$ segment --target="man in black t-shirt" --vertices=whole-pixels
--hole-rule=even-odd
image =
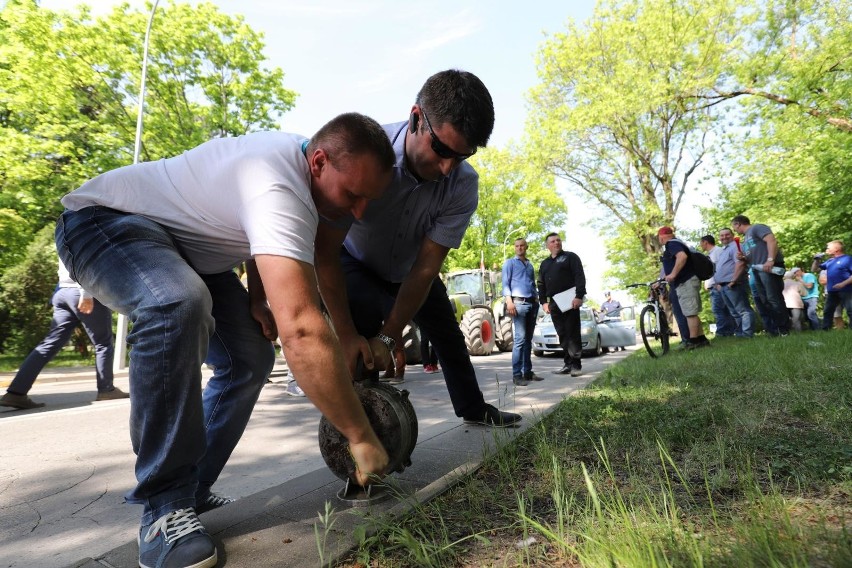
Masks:
[[[664,248],[662,259],[665,279],[676,292],[681,310],[687,321],[690,337],[684,348],[688,349],[709,346],[709,342],[704,334],[701,322],[698,316],[701,310],[700,282],[693,269],[689,258],[690,252],[689,247],[681,241],[675,238],[672,227],[665,226],[658,229],[658,236],[660,243]]]
[[[540,264],[537,284],[540,304],[545,312],[550,314],[564,354],[564,366],[556,374],[569,374],[575,377],[583,373],[581,364],[582,348],[579,307],[582,306],[586,290],[586,281],[583,266],[578,256],[574,252],[563,251],[561,237],[556,233],[549,233],[546,238],[546,245],[551,255]],[[575,287],[575,297],[564,311],[559,308],[553,296]]]

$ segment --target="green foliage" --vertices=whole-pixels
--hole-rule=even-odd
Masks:
[[[707,137],[716,119],[699,95],[710,94],[738,44],[739,19],[734,17],[738,4],[730,0],[711,3],[696,1],[639,0],[601,3],[584,29],[570,23],[566,32],[553,35],[546,41],[538,56],[540,83],[532,92],[533,105],[528,133],[544,167],[567,181],[571,189],[599,204],[609,219],[610,234],[619,236],[615,244],[639,245],[644,254],[654,257],[660,252],[655,228],[674,221],[685,193],[697,186],[693,179],[707,151]],[[633,255],[625,252],[616,264]],[[634,242],[622,240],[629,234]]]
[[[19,243],[28,241],[36,230],[54,221],[61,209],[58,199],[90,177],[132,162],[144,38],[149,14],[122,5],[106,16],[94,20],[84,6],[72,12],[56,12],[41,8],[32,0],[9,0],[0,11],[0,155],[0,210],[10,210],[27,222],[13,225],[0,218],[0,234],[16,247],[0,249],[0,266],[10,266],[20,253]],[[160,6],[152,33],[141,160],[147,161],[175,155],[213,137],[239,135],[252,130],[277,128],[275,117],[292,107],[296,95],[282,86],[283,71],[263,69],[262,36],[251,30],[240,17],[224,16],[211,4],[193,5],[172,3]]]
[[[57,258],[53,237],[53,227],[49,226],[41,230],[27,247],[22,261],[6,271],[0,277],[0,352],[12,351],[18,353],[25,353],[32,349],[48,331],[52,312],[50,301],[57,282]]]
[[[582,27],[569,22],[566,31],[550,36],[537,55],[541,82],[533,91],[529,138],[545,168],[568,181],[569,188],[591,200],[600,209],[603,229],[610,236],[611,276],[623,284],[651,271],[659,246],[653,231],[662,224],[676,225],[681,200],[702,186],[698,176],[715,176],[722,187],[722,199],[710,205],[704,213],[705,229],[716,235],[735,213],[772,225],[792,265],[808,267],[812,253],[822,249],[827,239],[852,237],[848,217],[852,176],[850,162],[852,79],[849,64],[852,51],[852,6],[849,2],[772,0],[767,2],[736,0],[709,3],[696,0],[613,0],[599,4],[592,18]]]
[[[543,245],[545,235],[563,224],[567,218],[567,207],[556,190],[553,176],[539,169],[528,161],[526,150],[511,148],[505,149],[485,149],[470,160],[479,175],[479,204],[459,249],[451,251],[445,264],[448,271],[477,268],[483,259],[487,268],[501,268],[504,260],[514,254],[512,246],[515,238],[525,237],[530,244],[529,255],[532,260],[541,260],[548,254]]]

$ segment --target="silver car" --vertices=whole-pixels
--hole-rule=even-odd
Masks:
[[[609,350],[636,344],[635,322],[632,307],[622,308],[620,317],[614,317],[614,314],[596,314],[591,308],[583,306],[580,310],[581,340],[584,354],[599,355]],[[544,314],[538,321],[534,331],[532,343],[533,354],[537,356],[543,356],[546,352],[563,353],[550,314]]]

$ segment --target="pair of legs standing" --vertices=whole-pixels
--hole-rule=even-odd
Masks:
[[[557,372],[563,374],[569,372],[575,375],[582,369],[582,344],[580,324],[580,309],[571,309],[563,312],[556,306],[554,302],[550,302],[550,309],[551,318],[562,348],[564,365],[563,369]]]
[[[752,269],[752,273],[754,277],[755,297],[755,302],[761,301],[764,305],[766,310],[766,316],[763,321],[766,331],[771,335],[787,334],[790,330],[790,317],[785,304],[782,293],[784,284],[782,276],[760,270]]]
[[[755,313],[749,302],[749,291],[747,285],[741,281],[731,286],[722,286],[722,296],[730,312],[733,316],[736,322],[736,336],[741,337],[753,337],[755,324]]]
[[[112,327],[112,314],[108,308],[95,299],[92,311],[88,314],[80,312],[78,308],[80,289],[75,287],[57,288],[52,298],[53,314],[49,332],[24,360],[7,390],[11,397],[6,398],[28,400],[27,394],[45,365],[69,342],[76,327],[81,324],[94,346],[97,388],[99,396],[106,397],[115,390],[113,372],[114,346]],[[32,407],[39,407],[44,405],[31,402]],[[125,393],[120,393],[123,398]]]
[[[514,300],[516,314],[513,318],[513,336],[512,369],[513,380],[517,383],[524,380],[528,381],[534,377],[531,358],[532,348],[532,339],[539,308],[538,303],[533,303],[523,300]]]

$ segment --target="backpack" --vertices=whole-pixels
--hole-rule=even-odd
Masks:
[[[714,264],[708,256],[695,250],[690,247],[690,262],[697,277],[702,281],[707,280],[713,277],[715,270]]]
[[[715,272],[715,267],[709,256],[706,255],[696,250],[695,247],[688,245],[679,239],[673,239],[674,240],[686,246],[689,252],[689,262],[691,267],[698,278],[703,281],[712,278]]]

